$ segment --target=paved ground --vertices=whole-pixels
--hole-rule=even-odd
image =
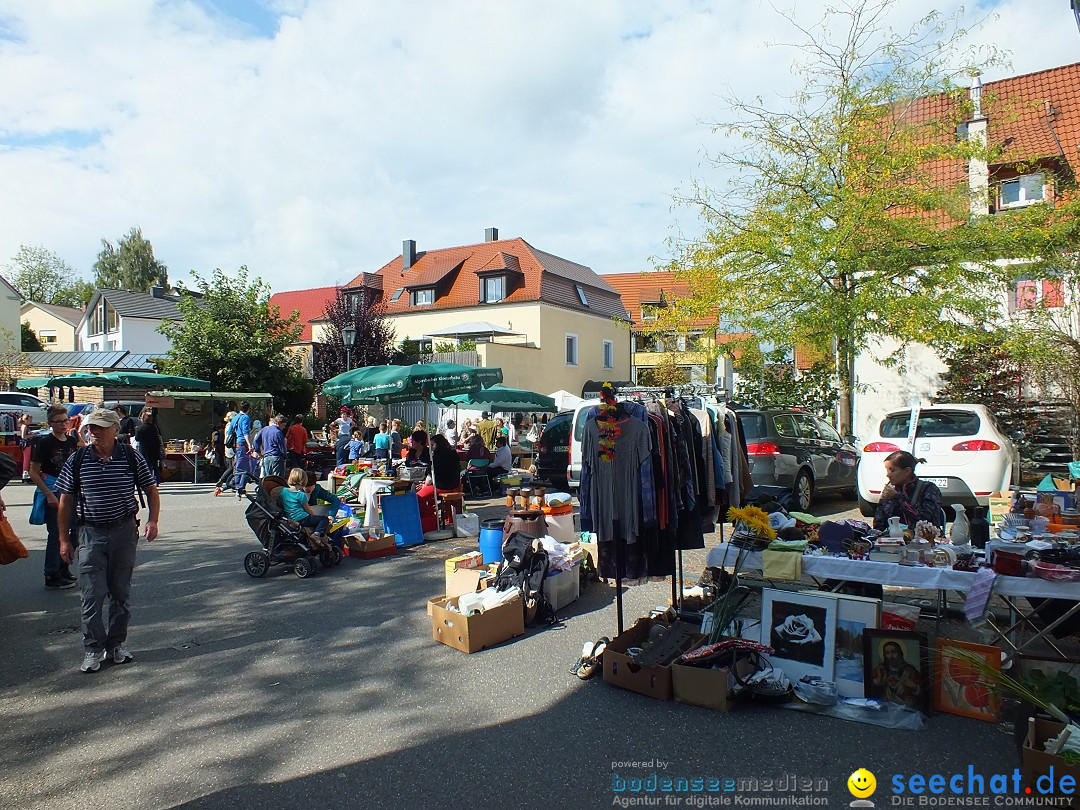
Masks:
[[[891,773],[1009,772],[1018,764],[1010,738],[996,726],[952,716],[936,715],[923,732],[896,731],[786,710],[745,706],[727,715],[655,700],[567,674],[584,641],[614,632],[613,589],[595,584],[564,615],[563,624],[470,657],[433,642],[425,602],[442,591],[443,559],[461,550],[450,540],[390,559],[345,563],[304,582],[284,571],[253,581],[242,571],[242,555],[256,546],[234,498],[213,498],[209,485],[165,484],[161,538],[141,548],[135,579],[130,644],[136,662],[89,676],[78,674],[77,591],[52,592],[42,589],[43,528],[26,525],[30,490],[15,483],[3,492],[16,528],[31,550],[30,558],[0,569],[0,733],[5,761],[0,773],[0,808],[145,808],[440,807],[610,807],[613,779],[661,773],[676,777],[809,777],[827,780],[827,806],[847,806],[846,776],[862,765],[878,774],[880,807],[886,805],[885,782]],[[665,601],[670,586],[658,583],[631,589],[626,596],[628,620]],[[819,513],[846,513],[850,504],[826,501]],[[687,554],[687,576],[696,578],[702,564]]]

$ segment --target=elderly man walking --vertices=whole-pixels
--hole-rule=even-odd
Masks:
[[[85,673],[97,672],[106,659],[120,665],[133,659],[125,647],[130,616],[129,599],[138,538],[136,487],[144,493],[150,510],[144,536],[149,543],[157,537],[160,500],[155,477],[145,459],[130,447],[117,441],[120,425],[117,413],[96,407],[88,417],[89,447],[78,450],[64,462],[55,488],[59,494],[58,527],[61,557],[65,563],[71,563],[75,552],[71,539],[73,525],[78,531],[78,556],[82,602],[82,619],[84,658],[80,670]],[[107,631],[102,610],[107,596],[109,600]]]
[[[284,477],[287,454],[286,438],[284,430],[287,420],[284,414],[279,414],[272,418],[268,425],[260,430],[253,441],[253,448],[261,460],[262,477],[273,476]]]

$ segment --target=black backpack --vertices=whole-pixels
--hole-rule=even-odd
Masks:
[[[549,568],[549,557],[547,551],[537,542],[537,538],[525,532],[515,532],[504,542],[502,559],[495,577],[494,588],[500,592],[516,587],[521,594],[526,625],[551,624],[557,622],[557,617],[543,590],[543,583]]]

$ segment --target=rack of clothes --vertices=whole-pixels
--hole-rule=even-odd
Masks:
[[[704,534],[714,532],[718,519],[722,524],[728,505],[740,506],[751,486],[746,443],[734,413],[722,404],[691,407],[685,398],[674,396],[673,389],[648,387],[614,388],[605,384],[600,393],[601,402],[587,415],[582,438],[582,469],[579,493],[581,529],[597,535],[599,554],[598,576],[615,580],[619,633],[623,630],[622,586],[660,577],[672,577],[672,603],[681,606],[683,573],[682,550],[705,548]]]

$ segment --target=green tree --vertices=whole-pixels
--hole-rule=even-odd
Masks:
[[[334,298],[328,302],[324,315],[328,322],[326,333],[326,342],[314,348],[314,375],[316,382],[321,383],[346,370],[346,360],[355,368],[390,364],[394,353],[394,331],[384,317],[381,305],[372,298],[365,287],[346,295],[340,288]],[[342,331],[350,326],[356,329],[355,344],[347,353]]]
[[[964,51],[958,22],[930,14],[906,33],[896,34],[883,23],[894,0],[853,0],[828,12],[819,24],[809,29],[786,17],[798,33],[804,89],[773,110],[760,101],[732,100],[734,121],[716,127],[743,143],[720,150],[711,161],[732,179],[716,189],[697,181],[684,201],[699,211],[705,230],[700,238],[674,247],[672,266],[690,282],[692,297],[673,306],[675,322],[716,310],[730,332],[745,331],[781,346],[795,336],[837,359],[840,423],[846,433],[852,426],[855,357],[885,338],[933,343],[953,336],[965,324],[983,323],[992,316],[1001,282],[999,258],[1047,254],[1054,249],[1046,210],[1019,215],[970,218],[974,200],[965,175],[956,186],[943,187],[932,170],[944,160],[993,159],[999,153],[976,138],[956,138],[957,126],[971,117],[972,107],[961,85],[998,56]],[[915,103],[930,96],[944,103],[933,106]]]
[[[167,267],[154,256],[152,244],[144,238],[140,227],[133,227],[126,235],[120,238],[115,246],[107,240],[102,239],[102,248],[93,267],[95,287],[105,289],[119,289],[148,292],[153,285],[167,286]]]
[[[28,321],[21,322],[21,350],[24,352],[37,352],[44,351],[44,347],[37,335],[32,329]]]
[[[687,373],[679,367],[677,355],[669,352],[663,355],[659,363],[654,367],[641,369],[638,380],[639,384],[647,386],[670,387],[688,384],[689,380]]]
[[[246,266],[229,275],[217,268],[208,280],[193,272],[197,289],[204,297],[182,296],[177,305],[183,316],[182,321],[164,321],[159,329],[172,343],[163,365],[165,372],[209,380],[215,390],[267,392],[279,397],[292,397],[303,388],[300,357],[287,348],[299,339],[302,328],[295,313],[283,318],[278,308],[269,305],[270,287],[257,277],[251,280]]]
[[[775,407],[801,407],[831,421],[834,416],[838,398],[833,367],[820,361],[811,364],[810,368],[801,370],[790,360],[791,350],[779,349],[762,352],[755,341],[746,341],[735,364],[737,375],[733,400],[760,408]]]
[[[27,300],[39,303],[76,307],[89,302],[90,295],[84,295],[84,287],[89,287],[88,283],[80,278],[77,272],[57,254],[39,245],[21,245],[13,258],[3,269],[3,277],[21,292]]]

